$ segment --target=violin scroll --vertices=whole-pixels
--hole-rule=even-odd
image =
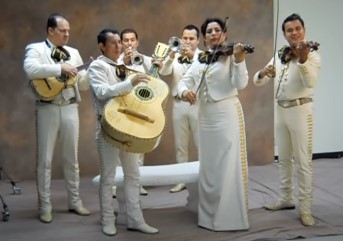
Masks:
[[[307,44],[309,47],[311,51],[317,51],[319,48],[320,44],[318,42],[310,41],[308,42],[307,43]]]
[[[254,51],[254,47],[253,46],[249,44],[245,44],[244,49],[247,53],[253,53]]]

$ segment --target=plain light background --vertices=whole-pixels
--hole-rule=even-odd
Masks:
[[[341,23],[343,5],[343,1],[339,0],[274,0],[274,29],[277,21],[277,8],[279,4],[279,16],[277,38],[277,46],[279,47],[286,43],[281,28],[283,20],[292,13],[299,13],[304,20],[306,29],[306,40],[320,43],[319,49],[321,56],[321,69],[318,83],[315,89],[315,97],[314,132],[314,144],[313,153],[320,153],[339,152],[343,151],[343,142],[342,138],[343,130],[343,114],[342,110],[343,98],[342,92],[343,88],[343,80],[339,71],[343,68],[342,61],[343,52],[341,46],[343,40],[342,21]]]

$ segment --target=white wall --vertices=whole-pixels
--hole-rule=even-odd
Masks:
[[[343,49],[341,45],[343,42],[343,29],[342,25],[343,9],[343,0],[274,0],[274,26],[276,26],[276,19],[278,18],[277,49],[282,45],[286,43],[284,39],[281,27],[283,20],[292,13],[299,13],[304,20],[306,29],[306,40],[311,40],[320,43],[321,65],[321,70],[319,80],[315,90],[314,142],[314,153],[340,152],[343,151],[343,138],[341,137],[343,133],[343,114],[342,110],[343,100],[343,76],[339,73],[339,69],[343,70]],[[279,7],[279,17],[277,14],[277,7]]]

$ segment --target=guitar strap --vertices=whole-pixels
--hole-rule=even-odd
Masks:
[[[118,78],[120,78],[123,82],[128,74],[129,75],[130,72],[135,73],[140,73],[142,72],[129,68],[122,64],[120,65],[112,63],[105,62],[108,64],[114,67],[115,67],[116,74]]]
[[[115,71],[118,78],[122,81],[124,81],[127,75],[127,72],[125,68],[117,65],[117,66],[113,64],[109,63],[110,65],[115,67]]]
[[[51,48],[51,46],[47,40],[45,40],[46,45],[50,48]]]

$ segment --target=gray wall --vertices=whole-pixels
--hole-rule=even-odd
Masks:
[[[277,8],[279,2],[279,22],[277,47],[285,44],[281,27],[282,21],[289,15],[293,13],[297,13],[301,15],[305,21],[306,33],[306,39],[319,42],[319,51],[321,55],[321,70],[318,83],[315,90],[314,141],[314,153],[343,152],[343,146],[342,136],[343,130],[343,114],[340,107],[343,102],[343,94],[342,96],[343,82],[338,70],[342,68],[342,61],[343,51],[340,46],[343,41],[343,33],[341,25],[341,21],[343,5],[343,1],[337,0],[274,0],[274,17],[276,23]]]
[[[16,180],[29,179],[34,178],[35,162],[35,154],[34,105],[23,93],[28,81],[25,77],[22,67],[25,47],[28,43],[45,40],[46,36],[45,28],[48,15],[56,11],[63,13],[69,20],[71,27],[71,34],[69,45],[78,48],[85,62],[91,56],[96,57],[100,54],[96,41],[97,34],[103,27],[111,27],[120,30],[127,27],[133,27],[138,31],[140,39],[140,52],[151,55],[157,42],[167,42],[171,36],[179,36],[183,26],[190,23],[200,26],[206,17],[213,16],[225,17],[230,16],[228,36],[231,41],[241,41],[255,46],[255,53],[248,56],[247,62],[250,78],[250,82],[247,88],[240,93],[240,98],[243,104],[246,121],[248,157],[250,165],[260,165],[271,162],[273,158],[273,124],[272,85],[265,88],[255,88],[251,81],[254,74],[260,67],[268,61],[273,51],[273,0],[240,0],[216,0],[212,1],[198,0],[189,1],[175,0],[96,0],[75,0],[71,1],[61,0],[14,0],[10,1],[0,0],[1,13],[0,20],[0,68],[2,75],[0,93],[0,167],[4,167],[8,173]],[[82,93],[83,102],[79,105],[81,126],[79,157],[81,172],[81,176],[93,176],[99,174],[99,167],[94,138],[95,117],[91,101],[90,91]],[[157,149],[146,155],[146,165],[166,164],[175,163],[173,135],[171,120],[171,99],[167,105],[167,126],[161,142]],[[58,178],[62,177],[60,154],[61,150],[57,146],[53,166],[53,177]],[[191,153],[190,160],[198,160],[193,146]],[[168,82],[170,78],[163,78]]]

